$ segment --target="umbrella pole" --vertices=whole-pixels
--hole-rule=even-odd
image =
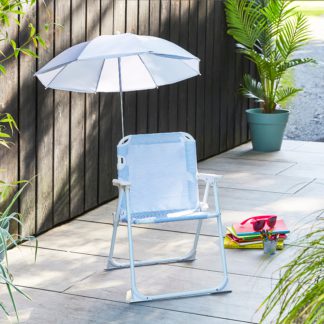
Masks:
[[[122,84],[121,77],[121,71],[120,56],[118,59],[118,65],[119,81],[120,99],[120,107],[121,115],[122,133],[122,137],[124,137],[125,136],[124,131],[124,125],[123,102]]]

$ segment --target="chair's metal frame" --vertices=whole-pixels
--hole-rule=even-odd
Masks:
[[[208,213],[210,218],[217,218],[219,238],[219,244],[221,255],[223,278],[219,285],[213,288],[156,295],[147,296],[142,294],[138,289],[136,284],[135,267],[169,263],[191,261],[195,260],[197,247],[203,219],[198,220],[196,232],[192,248],[186,255],[172,258],[137,261],[134,260],[134,253],[132,231],[132,224],[130,210],[130,202],[129,198],[131,183],[115,179],[113,180],[113,184],[119,188],[119,199],[116,212],[114,215],[112,239],[107,264],[107,270],[126,268],[130,268],[131,274],[131,290],[127,292],[127,301],[131,303],[136,302],[159,300],[174,298],[199,296],[204,295],[231,292],[228,288],[228,274],[223,239],[223,231],[221,219],[221,214],[219,204],[217,185],[216,180],[221,176],[210,174],[205,174],[199,173],[197,178],[205,182],[205,187],[203,201],[200,203],[201,209],[208,208],[207,202],[210,189],[212,187],[215,203],[215,211]],[[117,230],[120,220],[121,203],[124,195],[126,200],[127,224],[129,247],[129,256],[130,262],[126,263],[120,263],[113,259],[114,249],[116,240]]]

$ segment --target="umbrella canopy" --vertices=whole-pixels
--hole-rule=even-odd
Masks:
[[[121,92],[121,109],[123,109],[122,92],[156,88],[163,85],[175,83],[199,75],[199,59],[177,45],[164,39],[150,36],[141,36],[128,33],[117,35],[102,35],[88,42],[84,42],[67,49],[54,58],[35,74],[46,88],[78,92],[94,93],[99,92]]]

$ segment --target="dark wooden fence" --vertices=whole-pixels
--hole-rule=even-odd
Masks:
[[[19,60],[8,62],[8,75],[0,78],[0,110],[12,113],[19,122],[20,133],[17,137],[15,146],[9,151],[1,149],[1,168],[5,169],[0,178],[9,180],[30,179],[36,176],[18,204],[25,218],[27,234],[40,233],[114,198],[116,193],[111,185],[111,181],[116,172],[116,158],[115,147],[121,136],[119,99],[117,94],[79,94],[60,91],[45,90],[42,85],[33,78],[33,73],[61,51],[74,44],[91,39],[101,34],[113,34],[127,32],[153,35],[168,39],[182,46],[201,59],[201,76],[175,85],[162,87],[158,90],[125,93],[125,109],[126,133],[164,132],[181,130],[191,133],[197,140],[199,159],[205,159],[247,141],[248,135],[244,109],[249,103],[238,95],[238,88],[243,72],[250,69],[249,64],[236,54],[233,40],[226,35],[223,2],[211,0],[80,0],[48,0],[46,9],[40,2],[29,18],[40,26],[47,20],[49,11],[55,21],[65,26],[46,35],[49,46],[47,50],[39,49],[37,60],[22,56]]]

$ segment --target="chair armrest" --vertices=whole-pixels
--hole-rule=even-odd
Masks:
[[[113,185],[118,187],[120,188],[124,188],[128,187],[128,189],[131,185],[131,183],[130,182],[118,179],[113,179],[112,181]]]
[[[203,182],[211,184],[216,183],[217,180],[223,177],[220,175],[212,174],[202,173],[198,173],[197,175],[197,179],[200,180],[205,181]]]

